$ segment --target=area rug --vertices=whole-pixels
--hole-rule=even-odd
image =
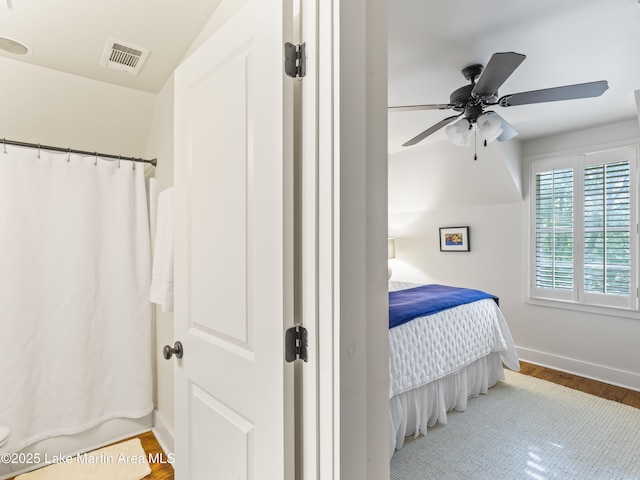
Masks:
[[[404,446],[393,455],[391,462],[391,480],[418,480],[422,479],[453,480],[623,480],[640,479],[640,410],[529,376],[506,371],[506,382],[500,382],[486,394],[470,400],[466,412],[450,412],[447,425],[438,425],[428,430],[427,435],[405,442]]]
[[[59,456],[50,458],[49,461],[58,462],[35,471],[18,476],[15,480],[140,480],[151,473],[146,454],[142,447],[140,439],[136,438],[131,440],[99,449],[88,453],[69,456]]]

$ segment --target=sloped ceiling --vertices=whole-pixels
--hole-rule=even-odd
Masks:
[[[19,56],[0,51],[1,56],[96,80],[153,93],[159,91],[222,0],[185,0],[180,2],[165,0],[0,0],[0,34],[27,45],[31,50],[31,55]],[[139,75],[135,76],[101,67],[100,62],[107,41],[109,37],[138,46],[149,49],[150,54]]]
[[[513,146],[519,144],[494,142],[477,150],[478,158],[475,162],[473,158],[473,149],[460,148],[447,141],[430,142],[419,148],[414,148],[395,154],[389,164],[389,197],[388,211],[390,215],[401,213],[504,203],[520,202],[522,198],[519,150],[513,151]]]

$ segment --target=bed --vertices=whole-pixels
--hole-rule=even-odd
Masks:
[[[390,282],[390,318],[389,341],[390,454],[403,445],[405,436],[427,434],[427,428],[439,423],[447,424],[447,412],[451,410],[465,411],[468,398],[488,393],[488,389],[504,378],[504,366],[518,372],[520,367],[511,335],[496,297],[481,291],[437,285],[423,285],[401,282]],[[445,297],[450,289],[462,295],[465,303],[454,306],[456,302],[442,301],[427,314],[416,316],[421,310],[406,306],[417,298],[417,303],[425,303],[421,296],[429,296],[440,300],[441,294]]]

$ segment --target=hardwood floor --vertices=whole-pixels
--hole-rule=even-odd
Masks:
[[[640,392],[635,391],[593,380],[567,373],[558,371],[521,361],[521,373],[545,380],[600,397],[637,408],[640,408]]]
[[[150,465],[152,472],[149,476],[145,477],[145,480],[174,480],[174,470],[170,463],[168,463],[166,454],[155,437],[152,432],[146,432],[137,437],[141,439],[142,445],[146,453],[154,458],[162,458],[161,462],[150,463]]]

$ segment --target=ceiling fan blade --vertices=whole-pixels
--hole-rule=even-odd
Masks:
[[[392,106],[388,107],[389,111],[397,112],[406,111],[431,110],[444,110],[449,109],[454,106],[450,104],[427,104],[425,105],[398,106]]]
[[[415,145],[427,137],[453,121],[463,115],[463,114],[448,117],[440,121],[421,133],[413,138],[402,145],[404,147]]]
[[[507,95],[501,97],[498,103],[504,107],[566,100],[586,98],[597,97],[603,94],[608,88],[608,82],[603,80],[594,82],[550,88]]]
[[[479,97],[484,97],[498,94],[498,90],[507,79],[524,60],[526,57],[525,55],[513,52],[505,52],[501,53],[494,53],[478,80],[473,89],[472,93]]]

